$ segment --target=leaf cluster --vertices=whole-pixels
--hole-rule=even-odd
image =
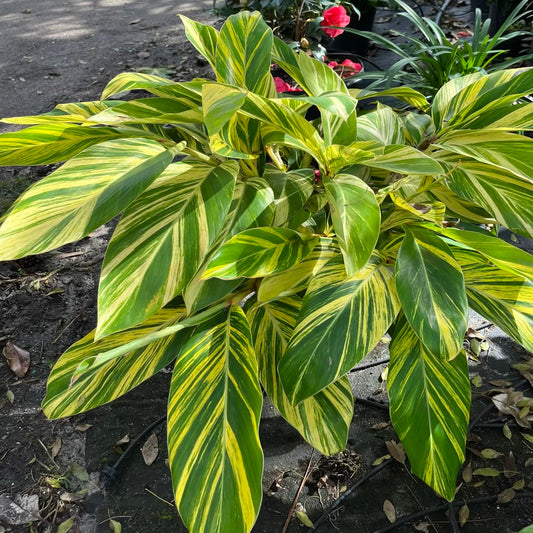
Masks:
[[[168,449],[177,506],[190,531],[250,531],[260,507],[263,457],[258,435],[263,388],[279,411],[317,450],[330,455],[344,448],[353,412],[353,396],[346,375],[388,332],[391,336],[388,386],[392,421],[415,473],[446,499],[454,498],[456,476],[463,460],[470,405],[470,389],[463,343],[470,306],[528,349],[533,350],[533,262],[530,256],[495,237],[499,224],[533,238],[531,139],[516,132],[533,130],[533,105],[521,99],[533,91],[533,69],[502,70],[488,75],[479,72],[451,80],[430,101],[409,86],[377,92],[350,90],[332,69],[276,39],[259,14],[244,12],[229,17],[220,31],[182,17],[189,40],[214,68],[216,81],[200,79],[182,83],[154,75],[125,72],[109,82],[100,101],[64,104],[43,115],[5,120],[30,127],[0,136],[0,164],[64,163],[25,192],[4,216],[0,228],[0,260],[42,253],[83,237],[118,214],[122,214],[106,252],[98,290],[98,328],[65,351],[51,372],[42,409],[51,419],[76,414],[114,400],[171,363],[174,367],[168,407]],[[291,99],[276,93],[269,67],[275,61],[304,91]],[[362,115],[358,102],[389,96],[410,106],[408,113],[379,103]],[[154,95],[123,102],[112,98],[120,92],[141,89]]]

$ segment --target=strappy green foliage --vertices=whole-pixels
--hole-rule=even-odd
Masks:
[[[416,474],[447,500],[454,497],[456,475],[463,459],[470,401],[465,353],[461,350],[469,306],[494,322],[528,350],[533,349],[533,263],[530,257],[496,238],[500,223],[525,236],[533,236],[531,140],[519,132],[533,128],[531,106],[520,99],[533,91],[533,70],[511,70],[453,79],[429,101],[411,87],[384,92],[414,106],[406,113],[380,104],[359,117],[355,95],[332,70],[276,40],[258,14],[244,12],[229,18],[220,31],[183,18],[188,38],[215,70],[217,81],[195,80],[186,84],[147,74],[121,74],[110,82],[98,103],[63,104],[45,115],[10,119],[28,128],[0,135],[0,163],[7,165],[65,162],[23,194],[4,216],[0,228],[0,258],[6,260],[44,252],[82,237],[121,212],[104,261],[98,298],[97,330],[70,347],[53,367],[42,409],[51,419],[76,414],[119,397],[170,363],[174,364],[168,411],[168,448],[177,506],[187,527],[194,532],[250,532],[261,503],[262,453],[258,436],[262,387],[280,413],[310,444],[327,455],[344,449],[353,412],[353,399],[346,373],[388,333],[392,336],[389,387],[392,420]],[[275,94],[269,67],[273,60],[300,84],[304,92],[292,98]],[[141,88],[154,96],[126,102],[108,100],[118,92]],[[309,122],[305,113],[314,105],[320,116]]]

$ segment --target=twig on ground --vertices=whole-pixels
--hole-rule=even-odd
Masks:
[[[282,530],[282,533],[286,533],[288,527],[294,513],[301,492],[311,472],[311,467],[314,453],[314,449],[312,449],[308,464],[304,475],[302,479],[299,487],[294,498],[290,509]]]

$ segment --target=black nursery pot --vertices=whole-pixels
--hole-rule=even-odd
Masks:
[[[360,56],[366,56],[368,52],[370,41],[364,38],[344,30],[342,34],[330,40],[326,47],[328,53],[340,54],[341,53],[352,54]],[[375,7],[366,5],[364,8],[359,8],[361,14],[360,18],[355,14],[352,15],[348,28],[364,31],[372,31],[376,13]]]

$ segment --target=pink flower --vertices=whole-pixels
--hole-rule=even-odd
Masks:
[[[322,27],[328,26],[332,26],[345,27],[350,23],[350,18],[347,14],[346,9],[342,6],[333,6],[325,11],[323,15],[323,19],[321,23]],[[324,28],[323,31],[330,37],[334,38],[342,34],[344,30],[336,29]]]
[[[290,85],[280,78],[278,77],[273,77],[274,81],[276,90],[278,93],[291,92],[301,92],[301,89],[298,88]]]
[[[354,62],[346,58],[340,65],[337,61],[332,61],[327,63],[327,66],[333,69],[340,75],[343,77],[348,77],[356,74],[362,71],[362,64]]]
[[[345,59],[342,63],[341,65],[345,67],[348,71],[349,70],[353,71],[353,73],[357,73],[362,71],[362,65],[359,63],[354,62],[348,59]]]

